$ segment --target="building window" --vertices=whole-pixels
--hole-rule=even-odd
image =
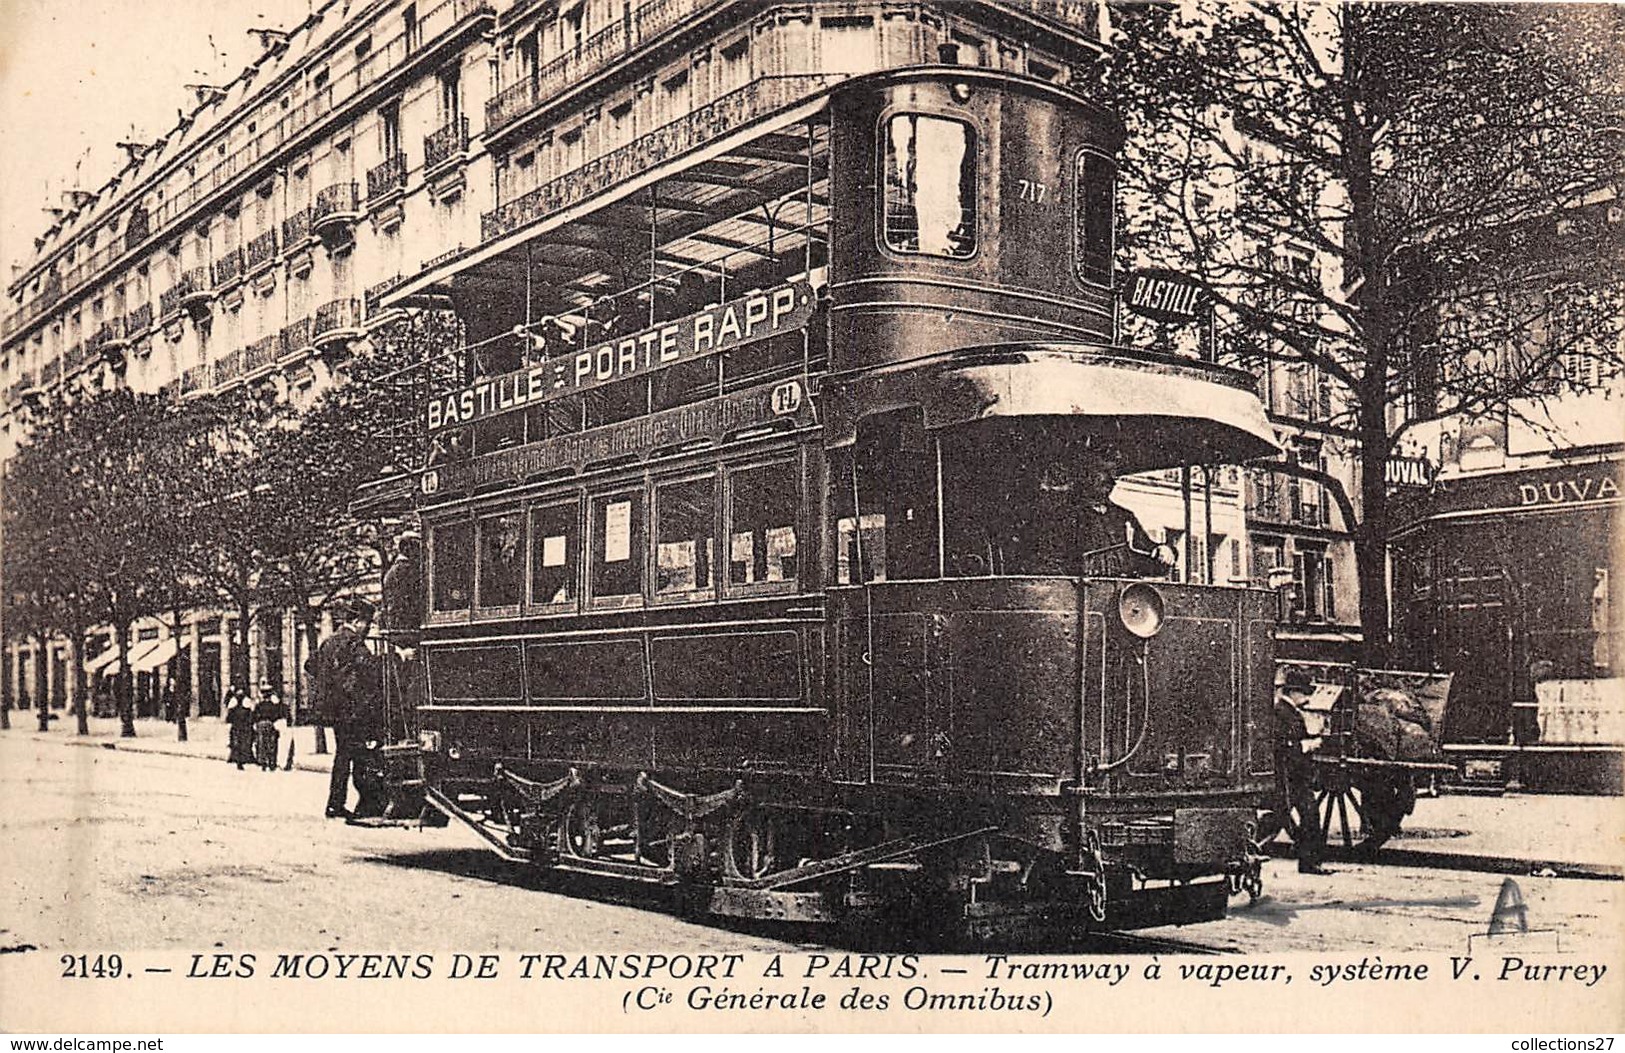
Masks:
[[[592,502],[592,549],[590,586],[593,599],[642,597],[645,562],[645,525],[643,512],[644,500],[640,489],[594,498]]]
[[[525,553],[524,519],[519,511],[481,518],[478,525],[479,565],[477,583],[477,606],[481,608],[496,608],[515,607],[520,603],[524,587]]]
[[[380,108],[380,142],[383,159],[387,161],[402,152],[401,147],[400,104],[396,100]]]
[[[729,539],[728,585],[737,587],[796,582],[798,568],[796,524],[799,503],[799,489],[795,462],[784,462],[734,470],[729,475],[728,535]]]
[[[534,508],[531,513],[531,604],[551,606],[572,604],[576,597],[579,542],[578,505],[573,502]]]
[[[421,34],[415,4],[406,7],[403,13],[405,47],[408,52],[415,51],[421,44]]]
[[[440,113],[443,125],[449,125],[457,121],[461,114],[460,79],[460,71],[457,66],[441,71],[439,78]]]
[[[657,597],[676,599],[700,599],[714,592],[715,540],[714,534],[715,478],[702,478],[660,485],[656,491],[657,536],[656,557],[657,577],[655,591]]]
[[[1107,157],[1088,151],[1081,151],[1076,155],[1074,195],[1075,201],[1074,260],[1077,277],[1083,282],[1101,285],[1111,284],[1114,231],[1114,200],[1115,166]]]
[[[963,122],[919,114],[897,114],[888,119],[885,139],[883,227],[886,246],[895,251],[956,258],[969,258],[976,251],[976,137],[971,127]]]

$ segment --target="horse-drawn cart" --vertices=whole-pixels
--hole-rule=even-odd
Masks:
[[[1299,821],[1315,821],[1325,842],[1368,856],[1398,832],[1405,817],[1413,811],[1418,790],[1430,788],[1441,776],[1455,771],[1442,752],[1442,735],[1451,682],[1450,674],[1368,669],[1341,663],[1286,661],[1278,664],[1277,684],[1309,685],[1296,699],[1307,733],[1308,775],[1317,814],[1311,817],[1293,816],[1282,779],[1273,815],[1265,817],[1260,829],[1270,833],[1283,830],[1295,839]]]

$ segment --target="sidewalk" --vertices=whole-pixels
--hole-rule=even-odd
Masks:
[[[1544,868],[1620,876],[1625,873],[1625,797],[1523,794],[1499,796],[1451,795],[1420,799],[1398,835],[1382,850],[1389,862],[1421,866],[1469,863],[1470,857],[1503,863],[1508,872],[1534,872]],[[71,714],[53,722],[50,733],[38,733],[33,711],[12,712],[12,730],[2,735],[70,746],[93,747],[180,756],[223,762],[227,755],[227,726],[219,718],[198,718],[188,722],[188,742],[177,742],[175,725],[150,718],[136,720],[137,738],[120,739],[118,719],[91,718],[89,736],[76,735]],[[324,773],[331,771],[331,756],[314,754],[315,729],[302,726],[291,731],[296,744],[295,768]],[[290,732],[283,728],[280,754],[285,762]]]
[[[50,733],[38,732],[37,718],[32,710],[15,711],[11,713],[12,729],[4,735],[27,737],[40,742],[53,742],[70,746],[90,747],[187,757],[224,762],[228,755],[227,741],[228,727],[220,718],[206,717],[189,719],[187,723],[188,741],[178,741],[176,724],[150,718],[138,718],[135,722],[137,737],[120,738],[120,721],[116,718],[89,718],[89,735],[81,736],[76,733],[74,716],[57,711],[60,718],[52,721]],[[294,767],[299,770],[327,773],[331,771],[331,754],[318,755],[314,753],[316,731],[313,727],[282,728],[279,749],[279,768],[285,766],[290,738],[296,743]],[[330,730],[327,735],[330,750],[332,739]]]

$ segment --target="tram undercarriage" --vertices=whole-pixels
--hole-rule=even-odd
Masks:
[[[872,928],[896,926],[916,935],[995,938],[1033,930],[1051,934],[1203,922],[1223,917],[1229,895],[1261,892],[1260,857],[1252,848],[1252,808],[1219,801],[1159,814],[1101,810],[1084,796],[1032,798],[1017,804],[949,795],[876,794],[874,787],[835,788],[823,802],[807,804],[809,786],[796,785],[796,804],[771,788],[753,794],[741,780],[706,793],[688,793],[641,772],[632,778],[586,774],[574,768],[551,780],[536,780],[496,764],[491,776],[434,779],[423,792],[433,808],[466,824],[502,857],[552,870],[671,888],[686,908],[723,917]]]

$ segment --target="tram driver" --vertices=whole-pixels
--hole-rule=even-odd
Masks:
[[[1143,577],[1166,577],[1175,560],[1170,548],[1153,542],[1133,512],[1110,499],[1121,467],[1118,453],[1109,447],[1099,447],[1077,454],[1067,450],[1043,466],[1029,513],[1020,573],[1092,576]]]

